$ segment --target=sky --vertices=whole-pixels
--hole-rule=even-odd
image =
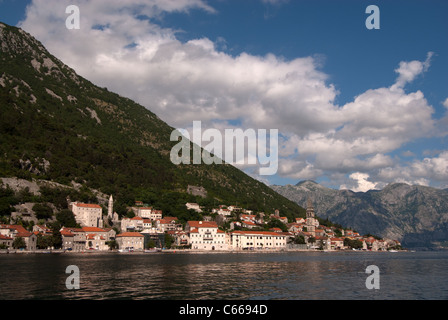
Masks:
[[[260,163],[237,166],[253,177],[268,184],[287,185],[306,180],[313,180],[331,188],[358,191],[381,189],[389,183],[398,182],[448,188],[448,18],[448,2],[441,0],[422,1],[304,0],[126,0],[0,0],[0,21],[20,27],[41,41],[50,52],[93,83],[132,99],[149,109],[174,128],[184,128],[190,132],[194,121],[201,121],[203,131],[211,127],[224,133],[226,129],[278,130],[278,155],[276,175],[259,175]],[[79,29],[69,29],[65,22],[73,17],[73,11],[65,12],[70,4],[79,7]],[[378,23],[379,28],[367,28],[366,21]],[[368,5],[376,5],[378,12],[366,11]]]

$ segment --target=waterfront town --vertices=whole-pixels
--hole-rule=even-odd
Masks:
[[[380,239],[371,235],[361,235],[353,230],[321,225],[316,218],[312,201],[308,200],[305,218],[295,218],[295,221],[290,221],[277,210],[270,214],[256,212],[231,205],[227,206],[221,205],[213,209],[210,215],[203,215],[202,221],[188,221],[183,225],[174,217],[164,216],[162,210],[157,210],[139,201],[131,208],[134,214],[133,218],[125,217],[120,219],[117,213],[113,211],[113,197],[110,195],[106,215],[101,205],[75,202],[70,203],[70,208],[79,226],[76,228],[63,226],[60,230],[62,244],[58,252],[159,252],[177,250],[209,252],[228,251],[254,251],[319,250],[331,251],[342,250],[360,250],[379,251],[394,250],[401,247],[397,240]],[[32,230],[27,230],[21,225],[0,224],[0,252],[39,252],[37,238],[52,235],[52,230],[45,225],[34,225]],[[203,213],[201,207],[195,203],[185,203],[186,209]],[[266,228],[267,221],[275,221],[278,227]],[[47,248],[46,252],[55,248]]]

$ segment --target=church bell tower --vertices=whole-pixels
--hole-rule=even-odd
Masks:
[[[310,198],[308,198],[306,212],[306,225],[307,231],[311,233],[314,237],[315,233],[315,215],[314,208],[312,202]]]
[[[113,217],[113,199],[112,194],[109,199],[108,208],[108,218],[112,219]]]

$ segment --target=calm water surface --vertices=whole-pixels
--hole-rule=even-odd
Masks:
[[[16,300],[29,299],[87,299],[91,300],[130,299],[197,300],[201,299],[222,300],[262,300],[275,299],[282,300],[375,299],[379,300],[398,299],[448,299],[448,252],[401,252],[393,253],[355,252],[337,253],[315,252],[290,252],[286,253],[221,253],[203,254],[183,253],[165,254],[114,254],[0,254],[0,299]],[[68,265],[77,265],[80,271],[80,290],[67,290],[65,283],[68,276],[65,272]],[[380,289],[366,289],[366,280],[369,275],[364,272],[369,265],[377,265],[380,271]]]

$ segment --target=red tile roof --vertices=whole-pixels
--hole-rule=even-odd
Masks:
[[[0,225],[2,229],[3,228],[11,229],[15,230],[20,233],[27,232],[28,232],[23,226],[19,225],[8,225],[2,224],[4,225]]]
[[[26,238],[31,236],[35,234],[32,233],[27,231],[23,232],[18,232],[16,235],[16,237],[19,237]]]
[[[200,221],[189,221],[187,222],[190,227],[199,228],[218,228],[218,226],[216,222]]]
[[[67,229],[64,229],[60,231],[61,235],[67,237],[74,237],[74,235],[71,231]]]
[[[101,209],[101,206],[100,206],[96,204],[87,204],[81,203],[77,203],[74,205],[78,207],[91,208],[97,208]]]
[[[135,232],[124,232],[122,233],[117,235],[117,237],[144,237],[141,233]]]
[[[106,230],[102,229],[103,228],[93,227],[82,227],[82,231],[87,232],[106,232]]]
[[[265,235],[277,236],[281,235],[277,232],[269,231],[233,231],[232,234],[238,234],[255,235]]]

